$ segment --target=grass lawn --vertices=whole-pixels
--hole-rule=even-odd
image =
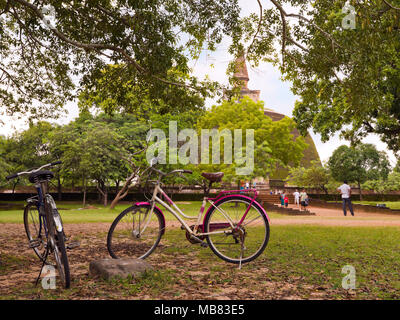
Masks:
[[[97,209],[81,209],[81,204],[68,202],[57,202],[57,206],[61,214],[64,223],[77,223],[112,222],[118,214],[131,205],[130,203],[119,204],[112,211],[109,207],[105,207],[100,204],[91,204]],[[22,202],[13,202],[13,204],[20,206],[20,209],[12,210],[0,211],[0,223],[23,223],[23,206],[26,205]],[[181,210],[186,214],[192,216],[197,216],[202,203],[201,201],[185,202],[186,201],[179,202],[175,202]],[[158,205],[164,213],[166,220],[176,220],[176,218],[161,206]],[[282,215],[274,213],[268,213],[271,218],[280,218]]]
[[[359,204],[376,206],[378,204],[386,204],[387,207],[391,209],[400,209],[400,201],[363,201],[351,201],[354,203]]]
[[[2,298],[13,298],[70,299],[89,298],[112,299],[116,298],[153,299],[179,299],[211,297],[219,292],[231,292],[230,299],[277,299],[288,296],[306,299],[316,297],[326,299],[400,299],[400,228],[390,228],[298,226],[290,226],[272,226],[270,242],[262,255],[252,263],[244,265],[242,270],[217,258],[209,249],[189,244],[185,239],[184,233],[177,228],[167,230],[161,246],[147,259],[153,266],[157,266],[155,271],[136,279],[106,281],[90,279],[85,273],[74,277],[70,290],[44,290],[40,287],[35,288],[32,283],[23,283],[22,287],[17,286],[2,294]],[[341,287],[344,275],[341,269],[347,265],[354,266],[356,273],[356,289],[349,292]],[[21,265],[14,256],[9,258],[5,255],[6,266],[0,267],[0,274],[16,268],[27,268],[26,263]],[[84,262],[84,270],[93,257],[89,255]],[[77,249],[76,254],[84,255],[85,248]]]
[[[236,266],[223,261],[213,254],[210,249],[190,244],[185,237],[185,232],[177,228],[167,228],[160,246],[147,260],[157,269],[137,279],[115,280],[109,282],[90,278],[87,272],[90,261],[108,256],[105,246],[106,232],[94,228],[89,232],[80,233],[82,246],[69,252],[73,278],[70,290],[45,290],[32,284],[37,274],[32,271],[40,266],[30,249],[26,249],[25,236],[22,232],[20,237],[11,236],[4,238],[6,246],[2,248],[2,264],[0,268],[0,276],[10,273],[20,277],[14,283],[8,282],[0,283],[0,299],[86,299],[95,298],[106,299],[125,298],[144,299],[201,299],[205,297],[213,299],[217,293],[232,299],[277,299],[289,297],[305,299],[311,298],[336,299],[400,299],[400,227],[355,227],[295,225],[276,225],[272,224],[269,244],[261,256],[240,270]],[[111,223],[118,213],[130,205],[127,203],[119,205],[114,211],[96,204],[97,209],[79,210],[80,204],[62,202],[57,203],[65,223],[107,222]],[[342,268],[347,265],[354,266],[356,273],[356,289],[350,292],[342,288],[342,278],[347,275],[342,272]],[[0,211],[0,223],[22,223],[22,211],[18,210]],[[178,202],[179,206],[189,215],[196,215],[201,202]],[[271,219],[288,218],[288,216],[270,213]],[[174,219],[170,214],[166,214],[167,220]],[[70,226],[78,231],[80,226]]]

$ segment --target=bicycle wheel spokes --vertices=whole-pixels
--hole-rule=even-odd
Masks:
[[[210,234],[208,237],[210,246],[217,255],[227,261],[236,263],[243,262],[247,262],[252,260],[260,254],[264,249],[268,240],[269,230],[268,223],[262,211],[255,206],[250,206],[250,202],[237,199],[232,199],[221,203],[217,205],[218,209],[214,209],[210,214],[207,224],[208,232],[216,231],[221,233]],[[234,222],[234,229],[229,224],[229,220]],[[216,228],[213,226],[226,226],[223,228]],[[247,216],[243,216],[247,210]]]
[[[39,212],[35,204],[28,204],[25,209],[24,216],[24,222],[25,228],[29,243],[29,245],[34,251],[38,257],[43,261],[46,249],[47,241],[45,230],[45,223],[44,218],[39,216]]]
[[[108,240],[108,248],[111,256],[115,258],[139,258],[144,259],[152,252],[159,243],[162,233],[162,228],[163,228],[159,214],[156,212],[150,212],[150,206],[135,206],[127,209],[116,219],[110,229]]]

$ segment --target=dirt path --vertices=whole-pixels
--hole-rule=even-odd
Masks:
[[[354,218],[348,211],[347,216],[343,216],[343,211],[339,209],[330,209],[311,206],[307,209],[317,215],[313,216],[286,216],[282,215],[282,218],[271,219],[271,225],[305,224],[309,224],[329,226],[365,226],[369,227],[374,226],[400,226],[400,216],[378,213],[364,212],[355,210],[355,214]],[[294,205],[289,205],[290,208],[298,208]]]

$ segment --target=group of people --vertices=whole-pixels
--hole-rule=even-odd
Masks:
[[[300,208],[301,211],[307,211],[306,207],[308,206],[309,202],[309,198],[307,194],[305,189],[304,189],[300,192],[296,189],[297,190],[293,193],[294,199],[294,204],[298,206],[302,206]],[[284,190],[283,191],[279,190],[278,192],[276,189],[276,194],[279,194],[282,208],[283,207],[288,207],[289,201],[288,193]]]
[[[354,213],[351,201],[351,188],[348,184],[346,179],[343,184],[337,189],[342,195],[342,205],[344,216],[347,216],[347,207],[348,207],[352,216],[354,216]],[[300,193],[297,188],[293,193],[294,199],[294,204],[300,207],[300,211],[307,211],[307,207],[309,204],[309,198],[307,194],[305,189],[302,189]],[[287,190],[279,190],[275,189],[274,192],[271,189],[270,194],[279,195],[282,208],[283,207],[288,207],[289,203],[289,199]],[[250,181],[243,182],[245,181],[241,182],[240,190],[250,189]],[[253,185],[253,189],[256,189],[256,183],[254,180]]]
[[[354,216],[354,213],[351,201],[351,188],[345,179],[344,182],[337,190],[341,193],[342,199],[342,207],[344,216],[347,216],[347,207],[348,207],[352,216]],[[293,193],[294,199],[294,205],[301,206],[300,211],[307,211],[306,207],[309,205],[309,198],[307,194],[305,189],[302,189],[302,192],[300,192],[296,189],[297,190]],[[280,194],[281,207],[288,207],[289,203],[288,193],[284,190],[275,190],[275,194]],[[271,190],[270,192],[271,196],[273,193]]]
[[[243,180],[240,184],[240,190],[249,189],[250,189],[250,182],[248,181],[244,182]],[[256,189],[257,183],[256,185],[256,181],[254,181],[253,184],[253,189]]]
[[[305,189],[304,189],[300,192],[296,189],[296,190],[297,191],[293,192],[294,200],[294,204],[298,206],[300,206],[300,211],[307,211],[308,201],[309,203],[309,198],[307,194]],[[289,203],[289,197],[288,197],[286,192],[284,191],[282,192],[278,192],[280,196],[281,202],[281,206],[288,207]]]

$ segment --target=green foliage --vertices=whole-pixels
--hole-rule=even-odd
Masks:
[[[54,130],[56,126],[44,121],[35,123],[31,123],[27,130],[20,132],[15,132],[1,147],[5,155],[5,159],[12,168],[13,171],[22,171],[29,168],[39,166],[54,160],[50,154],[49,143],[49,137],[51,132]]]
[[[62,113],[65,102],[74,97],[76,78],[85,88],[95,88],[104,83],[105,78],[102,71],[106,69],[108,64],[125,65],[118,70],[118,79],[107,84],[105,91],[111,92],[114,86],[121,93],[115,98],[132,99],[125,95],[125,86],[118,87],[120,83],[129,84],[128,79],[135,85],[135,94],[147,97],[152,101],[169,96],[169,101],[183,89],[172,89],[172,87],[186,88],[207,96],[217,85],[208,81],[200,82],[194,77],[182,76],[189,74],[188,57],[196,58],[205,44],[210,49],[215,49],[216,44],[220,43],[224,34],[231,34],[236,27],[240,11],[236,0],[197,1],[192,0],[186,1],[141,0],[133,1],[118,0],[84,1],[61,1],[57,0],[37,1],[15,0],[13,1],[0,1],[0,53],[1,57],[0,68],[2,79],[0,87],[0,103],[4,108],[2,112],[21,115],[29,114],[33,118],[55,117]],[[44,15],[44,9],[54,8],[54,12]],[[110,101],[105,101],[102,105],[108,111]],[[44,24],[44,19],[52,21],[50,25]],[[119,109],[129,107],[125,105],[118,105]]]
[[[377,192],[378,193],[382,194],[389,191],[399,191],[400,189],[400,173],[395,171],[394,171],[388,175],[387,179],[369,180],[365,182],[362,186],[364,189],[369,190],[373,190]]]
[[[345,0],[336,1],[326,0],[314,1],[284,0],[278,1],[272,0],[258,3],[262,6],[262,16],[258,12],[242,19],[233,36],[233,43],[230,50],[238,56],[245,51],[248,60],[256,66],[261,61],[271,61],[280,67],[284,79],[292,82],[292,92],[300,98],[295,107],[294,116],[300,130],[305,134],[310,127],[316,132],[320,133],[323,141],[328,141],[336,132],[340,132],[343,137],[354,143],[358,142],[369,133],[376,133],[395,153],[400,150],[400,0],[349,1]],[[347,2],[355,7],[355,29],[346,29],[342,25],[348,18],[343,9]],[[234,66],[232,62],[230,70],[233,74]]]
[[[0,187],[4,185],[5,183],[5,178],[10,172],[11,164],[7,162],[6,153],[6,148],[7,140],[4,136],[0,135]]]
[[[344,145],[337,148],[333,153],[328,162],[328,165],[333,178],[337,181],[342,181],[346,180],[349,182],[356,182],[360,190],[360,200],[362,200],[362,194],[361,192],[362,184],[369,180],[382,180],[386,179],[390,170],[390,165],[386,153],[378,151],[374,145],[370,144],[361,144],[355,147],[348,147]],[[367,187],[372,187],[368,183]]]
[[[62,170],[63,175],[73,180],[83,181],[88,180],[95,180],[103,189],[112,182],[117,184],[126,178],[131,169],[127,161],[132,153],[138,150],[144,143],[146,132],[148,128],[144,123],[138,122],[134,116],[128,115],[123,116],[118,114],[112,117],[101,114],[97,117],[93,117],[89,114],[81,114],[81,117],[67,125],[59,128],[52,136],[51,141],[51,149],[53,153],[59,155],[63,161]]]
[[[363,3],[351,1],[357,13],[355,30],[345,30],[340,27],[344,15],[341,11],[345,1],[318,1],[310,11],[312,21],[332,35],[333,41],[322,34],[318,29],[310,27],[305,31],[295,30],[293,34],[296,40],[307,37],[306,44],[309,51],[291,50],[284,71],[287,79],[293,81],[293,92],[302,98],[297,102],[294,112],[295,119],[304,133],[310,127],[322,135],[322,140],[326,141],[336,132],[340,131],[343,137],[354,143],[358,142],[369,133],[376,133],[395,152],[400,151],[400,42],[399,23],[400,11],[391,9],[382,1],[370,1]]]
[[[323,190],[326,194],[329,191],[333,182],[329,170],[321,165],[320,161],[312,161],[311,166],[308,168],[298,167],[290,168],[288,177],[286,181],[296,186],[300,187],[315,188]]]
[[[394,169],[392,170],[399,173],[400,173],[400,160],[398,160]]]
[[[350,182],[357,182],[359,185],[368,180],[383,178],[381,179],[386,179],[390,170],[390,165],[386,153],[378,151],[374,145],[370,144],[362,144],[354,148],[343,145],[337,148],[333,153],[328,162],[328,165],[335,180],[340,181],[346,180]]]
[[[184,87],[178,86],[169,86],[159,91],[157,95],[151,94],[148,88],[144,89],[137,84],[130,76],[124,72],[126,65],[108,65],[101,71],[101,75],[94,83],[84,88],[79,95],[79,106],[81,110],[85,110],[98,109],[108,114],[122,113],[121,114],[131,113],[140,119],[148,119],[153,114],[164,114],[169,113],[178,114],[186,111],[200,109],[204,108],[204,98],[208,96],[205,92],[194,91]],[[167,74],[177,82],[183,82],[188,80],[188,76],[171,69]]]
[[[294,140],[291,133],[296,124],[291,119],[286,117],[279,121],[272,121],[272,119],[264,115],[263,102],[255,102],[245,96],[240,102],[233,100],[229,101],[225,101],[220,105],[215,105],[200,118],[197,124],[199,134],[201,129],[217,129],[220,131],[226,129],[230,131],[234,137],[233,130],[238,129],[243,129],[242,144],[245,145],[246,139],[246,129],[254,129],[254,170],[250,176],[236,176],[235,169],[242,166],[238,163],[228,164],[224,164],[224,139],[221,139],[221,164],[200,165],[199,167],[205,170],[223,171],[226,174],[225,179],[229,181],[233,178],[235,179],[257,177],[261,176],[266,177],[275,169],[277,165],[286,166],[290,163],[298,164],[303,156],[303,150],[307,147],[302,136]],[[212,153],[211,145],[209,149]]]
[[[286,180],[286,182],[287,182],[291,185],[302,187],[304,186],[304,188],[308,184],[305,178],[306,176],[306,169],[303,167],[293,167],[289,169],[289,174]]]

